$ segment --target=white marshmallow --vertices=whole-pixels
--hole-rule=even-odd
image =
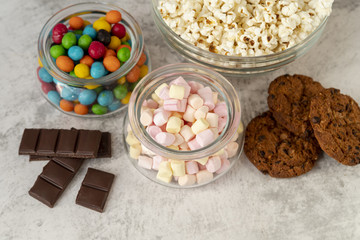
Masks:
[[[216,113],[207,113],[206,116],[206,118],[205,118],[209,124],[210,127],[213,128],[218,127],[218,123],[219,117]]]
[[[201,184],[209,182],[213,179],[213,173],[210,172],[206,170],[203,170],[199,171],[196,175],[198,185],[199,184]]]
[[[152,124],[153,120],[153,112],[149,109],[146,110],[142,112],[140,117],[140,121],[143,126],[148,126]]]
[[[180,186],[190,186],[195,184],[196,182],[196,177],[195,175],[191,175],[187,174],[178,178],[178,182]]]
[[[198,120],[198,119],[203,118],[205,119],[208,112],[209,112],[209,108],[206,106],[200,106],[202,107],[198,108],[194,114],[194,118]]]
[[[195,109],[197,109],[204,105],[204,100],[197,94],[191,94],[188,99],[188,104]]]
[[[139,166],[147,169],[151,169],[152,168],[153,160],[152,158],[145,156],[142,155],[138,157],[138,164]]]
[[[185,125],[181,128],[180,133],[186,142],[188,142],[193,138],[194,138],[195,135],[191,129],[188,125]]]
[[[189,105],[188,104],[185,112],[183,116],[183,119],[188,122],[194,122],[195,120],[195,115],[196,109],[195,109]]]

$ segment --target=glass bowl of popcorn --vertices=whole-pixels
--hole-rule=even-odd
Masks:
[[[200,0],[185,0],[181,1],[167,0],[153,0],[152,15],[158,29],[169,46],[174,49],[189,61],[209,67],[219,72],[234,75],[245,75],[262,73],[275,70],[293,61],[307,52],[319,39],[325,27],[331,11],[333,0],[315,0],[301,1],[297,0],[281,1],[272,0],[224,1],[212,0],[208,1]]]
[[[140,173],[149,179],[162,185],[178,188],[189,188],[202,186],[214,181],[225,175],[234,165],[239,158],[242,150],[244,134],[241,119],[240,103],[237,92],[228,80],[216,72],[202,66],[188,63],[182,63],[163,66],[146,75],[133,91],[129,104],[128,114],[124,119],[124,144],[129,160]]]

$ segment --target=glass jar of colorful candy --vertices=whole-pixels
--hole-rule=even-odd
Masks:
[[[124,10],[115,5],[96,3],[83,3],[70,6],[61,10],[51,17],[44,26],[39,35],[38,46],[39,66],[37,70],[37,75],[43,95],[54,106],[62,112],[76,116],[91,117],[108,116],[119,111],[127,106],[132,92],[137,84],[151,69],[150,56],[144,45],[144,40],[140,26],[134,18]]]
[[[125,148],[132,163],[144,176],[162,185],[180,188],[188,188],[201,186],[209,183],[225,175],[239,158],[243,144],[243,126],[241,122],[241,115],[240,102],[236,91],[227,79],[210,69],[197,65],[184,63],[164,66],[149,73],[135,88],[129,102],[128,114],[124,119],[124,135]]]

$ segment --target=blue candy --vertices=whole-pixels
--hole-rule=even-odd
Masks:
[[[112,91],[108,90],[103,90],[105,91],[102,91],[99,95],[97,99],[98,103],[103,106],[107,106],[111,104],[113,101],[114,97]]]
[[[99,78],[105,75],[106,71],[105,67],[104,66],[101,62],[95,62],[91,65],[90,74],[93,78]]]
[[[64,87],[61,92],[61,97],[65,99],[65,100],[72,101],[76,100],[77,99],[79,94],[75,91],[75,88],[68,87]]]
[[[55,84],[58,84],[60,82],[56,79],[54,78],[52,79]]]
[[[127,42],[129,43],[130,47],[132,46],[132,42],[130,38]]]
[[[53,90],[51,91],[49,91],[47,95],[49,100],[55,104],[59,106],[60,104],[61,97],[60,96],[58,92]]]
[[[91,104],[96,100],[97,96],[96,92],[93,90],[84,90],[79,94],[79,98],[78,99],[81,104],[85,105],[89,105]]]
[[[87,25],[84,29],[82,33],[83,35],[87,34],[88,35],[94,40],[96,38],[97,34],[96,30],[91,26],[93,25]]]
[[[68,51],[68,55],[71,59],[75,61],[79,61],[84,56],[84,52],[82,48],[78,46],[72,46]]]
[[[40,68],[39,72],[39,76],[42,81],[49,83],[53,82],[53,77],[47,72],[45,68]]]
[[[114,99],[114,101],[108,106],[108,110],[110,111],[114,111],[120,108],[121,104],[121,103],[118,99]]]

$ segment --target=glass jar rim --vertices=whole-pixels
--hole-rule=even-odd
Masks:
[[[138,140],[148,149],[156,154],[170,159],[189,160],[200,159],[214,154],[222,150],[233,137],[237,130],[241,117],[241,109],[239,97],[237,92],[229,81],[220,74],[206,67],[190,63],[179,63],[177,64],[169,64],[154,70],[143,78],[133,91],[129,103],[128,112],[130,125],[133,133]],[[228,110],[228,116],[226,125],[219,137],[210,144],[200,149],[188,151],[180,151],[165,147],[155,141],[146,131],[140,122],[141,108],[143,101],[147,99],[162,82],[159,78],[168,79],[173,73],[178,73],[180,77],[185,75],[185,73],[200,77],[208,80],[207,84],[217,89],[224,89],[218,94],[221,94]]]
[[[300,48],[312,39],[322,28],[327,23],[329,16],[324,17],[324,18],[316,28],[307,37],[297,44],[291,47],[279,52],[258,56],[244,57],[240,56],[228,55],[224,55],[208,51],[193,45],[182,38],[171,29],[166,23],[160,14],[160,12],[157,8],[158,6],[157,4],[158,0],[152,0],[153,10],[153,14],[162,26],[157,25],[159,29],[163,29],[173,38],[180,43],[182,47],[186,48],[190,52],[196,52],[202,57],[208,58],[219,61],[219,60],[226,62],[226,61],[233,62],[240,61],[245,63],[247,62],[251,63],[255,61],[268,62],[284,57]]]
[[[126,74],[136,65],[140,58],[144,48],[144,40],[141,28],[137,21],[126,11],[115,4],[91,2],[79,3],[68,6],[60,10],[50,17],[45,24],[40,32],[38,40],[38,56],[45,69],[57,80],[66,84],[73,84],[77,86],[94,85],[110,83]],[[69,19],[69,17],[92,13],[101,13],[106,14],[106,12],[111,10],[117,10],[121,12],[122,16],[122,23],[131,29],[131,34],[132,46],[130,59],[123,64],[118,70],[100,78],[88,79],[83,79],[71,76],[69,74],[62,71],[53,62],[49,49],[46,51],[47,43],[46,39],[51,35],[52,28],[57,24]]]

